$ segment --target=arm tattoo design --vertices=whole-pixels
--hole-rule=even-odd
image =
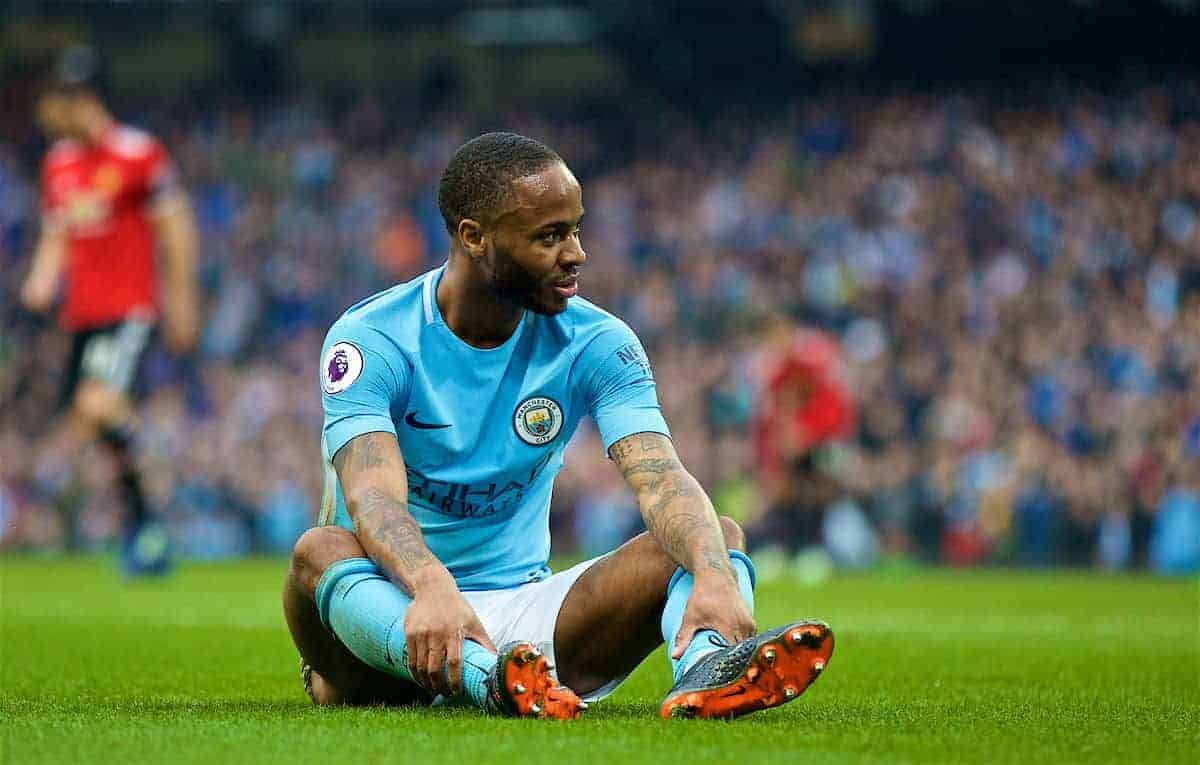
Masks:
[[[347,468],[358,470],[369,470],[388,466],[390,462],[383,450],[378,434],[369,433],[353,439],[349,442],[334,456],[333,463],[339,475]]]
[[[669,449],[670,444],[666,437],[656,433],[638,433],[627,437],[613,444],[610,451],[613,460],[620,464],[626,459],[632,456],[651,452],[672,454],[670,458],[677,461],[677,457],[673,454],[673,450]]]
[[[397,498],[387,491],[373,487],[364,493],[358,503],[355,516],[356,524],[364,533],[366,538],[376,543],[370,546],[388,552],[390,561],[398,565],[397,575],[402,576],[431,562],[435,558],[425,544],[418,524],[408,511],[407,501]]]
[[[383,451],[382,447],[378,440],[373,438],[364,441],[361,449],[356,450],[357,464],[358,469],[370,469],[382,467],[388,464],[387,458]]]
[[[611,455],[620,468],[625,479],[637,494],[647,529],[667,554],[694,573],[701,567],[733,575],[719,522],[703,489],[682,465],[667,438],[659,434],[641,433],[623,439],[612,446]]]
[[[425,543],[419,525],[409,512],[407,498],[401,494],[404,484],[389,480],[390,471],[398,471],[400,476],[404,475],[403,462],[389,454],[388,433],[368,433],[353,439],[338,451],[333,460],[361,544],[371,559],[407,585],[413,572],[438,561]]]

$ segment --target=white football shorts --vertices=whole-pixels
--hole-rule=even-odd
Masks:
[[[551,665],[557,665],[554,641],[555,628],[561,607],[569,590],[581,575],[605,556],[600,556],[583,562],[540,581],[501,590],[463,592],[464,597],[476,612],[495,645],[499,648],[510,641],[519,640],[531,642],[546,656]],[[627,673],[612,678],[601,687],[581,697],[588,702],[599,700],[609,696],[628,677]]]

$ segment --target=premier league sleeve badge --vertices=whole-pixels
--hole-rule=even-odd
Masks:
[[[362,373],[364,362],[362,352],[354,345],[347,342],[337,342],[327,350],[322,362],[322,387],[325,393],[332,395],[342,392],[351,386]]]

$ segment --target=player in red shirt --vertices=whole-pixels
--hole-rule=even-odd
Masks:
[[[194,269],[196,238],[190,205],[163,146],[148,133],[116,123],[89,82],[91,69],[87,50],[74,49],[63,56],[56,78],[39,98],[36,114],[41,128],[55,141],[46,156],[42,174],[42,231],[20,299],[28,309],[42,313],[51,308],[62,289],[61,323],[73,338],[71,358],[65,379],[64,400],[70,407],[65,425],[78,446],[98,436],[115,454],[128,509],[123,536],[123,560],[129,573],[158,572],[166,567],[166,536],[149,511],[133,450],[134,408],[131,393],[143,353],[160,316],[169,348],[184,353],[194,345],[197,326]]]
[[[858,410],[847,377],[841,349],[833,338],[819,330],[799,328],[780,316],[770,321],[765,333],[765,351],[760,377],[762,391],[755,418],[755,444],[761,484],[768,506],[764,517],[757,519],[748,531],[748,536],[798,549],[819,543],[824,507],[835,499],[841,488],[830,472],[828,447],[853,436]]]
[[[844,439],[851,436],[856,419],[856,406],[847,380],[841,351],[835,340],[825,333],[811,329],[797,329],[785,321],[779,321],[769,330],[769,348],[763,372],[764,394],[755,422],[757,454],[760,468],[773,476],[781,472],[788,463],[819,445]]]

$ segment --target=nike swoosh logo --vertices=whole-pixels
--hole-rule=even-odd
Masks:
[[[709,634],[707,637],[710,644],[719,648],[726,648],[730,645],[720,634]]]
[[[410,412],[405,418],[405,422],[412,427],[420,429],[441,429],[451,427],[451,424],[437,424],[420,422],[416,418],[417,412]]]

